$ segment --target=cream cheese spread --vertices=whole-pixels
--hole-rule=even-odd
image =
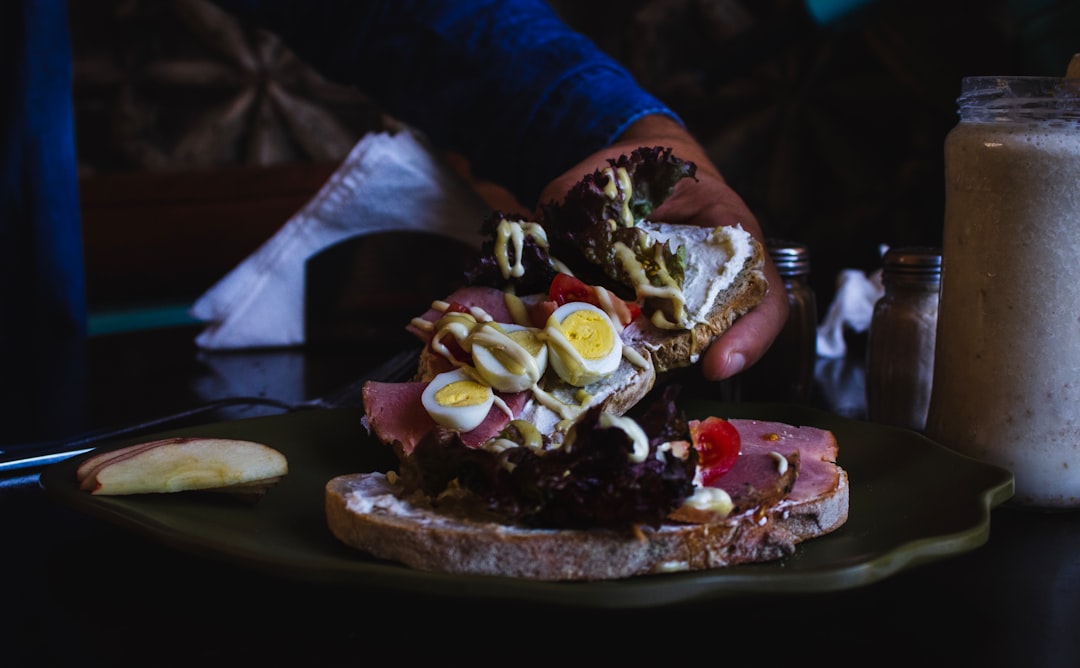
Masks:
[[[682,299],[685,305],[685,312],[680,324],[686,329],[707,321],[711,309],[721,292],[731,287],[742,268],[754,252],[754,241],[750,234],[740,226],[698,227],[646,221],[642,221],[638,226],[660,242],[666,242],[674,249],[682,245],[694,250],[688,260],[682,288]]]

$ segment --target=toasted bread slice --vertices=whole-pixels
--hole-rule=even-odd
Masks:
[[[577,415],[592,406],[599,405],[603,411],[616,415],[622,415],[639,403],[654,386],[656,374],[650,357],[647,353],[641,356],[645,363],[642,367],[624,358],[616,371],[609,376],[582,388],[573,387],[558,380],[554,373],[549,373],[551,383],[544,383],[543,388],[554,400],[567,407],[571,415]],[[543,434],[549,437],[553,443],[561,442],[572,421],[565,420],[548,405],[533,395],[518,418],[531,423]]]
[[[768,284],[763,271],[765,252],[763,245],[739,227],[711,228],[644,221],[639,225],[655,238],[669,243],[673,249],[681,245],[687,247],[688,263],[684,279],[683,292],[691,325],[690,329],[663,329],[642,317],[624,332],[624,340],[633,345],[640,345],[651,352],[657,373],[692,365],[716,338],[730,327],[736,319],[762,302],[768,289]]]
[[[335,477],[326,484],[326,515],[330,532],[345,544],[378,558],[402,563],[413,568],[457,574],[484,574],[544,580],[609,580],[640,575],[701,570],[777,559],[793,554],[796,544],[831,532],[843,524],[848,516],[849,485],[846,472],[839,468],[835,486],[812,497],[785,500],[762,512],[751,510],[710,523],[666,523],[655,529],[645,527],[635,532],[600,529],[540,529],[507,524],[462,508],[435,507],[423,496],[404,497],[398,485],[382,473],[358,473]]]

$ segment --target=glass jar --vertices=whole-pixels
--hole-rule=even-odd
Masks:
[[[875,304],[868,336],[866,382],[867,417],[872,421],[906,428],[921,432],[925,427],[931,392],[941,269],[941,252],[939,248],[916,247],[890,248],[883,257],[882,278],[884,293]]]
[[[816,354],[817,307],[815,294],[808,281],[811,267],[809,247],[800,243],[769,238],[766,243],[767,249],[783,280],[788,295],[789,311],[788,320],[771,347],[759,361],[739,376],[738,395],[739,400],[809,403],[812,395]]]
[[[960,121],[949,133],[944,145],[946,193],[941,296],[932,395],[926,434],[947,447],[1011,470],[1016,479],[1012,504],[1055,509],[1080,508],[1080,262],[1080,80],[1046,77],[965,77],[958,105]]]

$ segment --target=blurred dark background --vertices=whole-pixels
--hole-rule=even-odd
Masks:
[[[805,242],[812,249],[812,283],[823,311],[831,300],[836,276],[842,268],[876,269],[880,245],[939,245],[943,203],[942,141],[956,121],[955,102],[963,75],[1064,74],[1071,53],[1080,48],[1080,9],[1077,2],[1053,0],[604,0],[553,0],[552,5],[573,25],[591,37],[678,112],[759,217],[768,235]],[[203,291],[285,222],[316,190],[362,134],[392,123],[358,91],[326,82],[269,35],[233,21],[204,0],[70,0],[76,60],[76,118],[86,236],[89,298],[93,312],[138,300],[186,302]]]

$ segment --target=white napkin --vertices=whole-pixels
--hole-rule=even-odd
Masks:
[[[394,134],[370,133],[358,143],[320,191],[271,238],[199,298],[189,311],[194,318],[209,323],[195,340],[202,349],[230,349],[291,346],[304,344],[304,280],[306,259],[345,238],[392,230],[421,231],[445,235],[478,247],[481,240],[478,228],[490,208],[467,181],[427,148],[413,132],[405,129]]]
[[[817,355],[826,358],[843,358],[846,352],[845,329],[850,329],[858,334],[869,329],[875,303],[885,293],[881,280],[881,269],[869,275],[862,271],[851,269],[840,271],[837,281],[837,290],[833,301],[817,329]]]

